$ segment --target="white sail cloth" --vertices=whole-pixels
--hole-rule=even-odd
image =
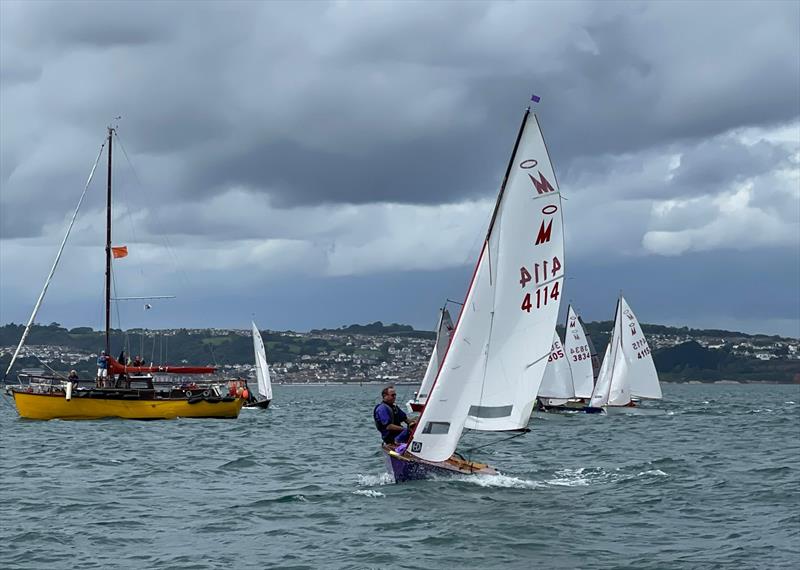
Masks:
[[[412,454],[429,461],[444,461],[453,454],[464,428],[498,431],[523,429],[528,423],[549,355],[557,317],[564,274],[563,237],[560,194],[536,116],[526,113],[509,169],[453,338],[409,449]]]
[[[629,369],[627,381],[630,387],[631,396],[650,399],[662,399],[662,393],[657,373],[649,346],[638,321],[624,297],[620,298],[621,309],[621,317],[622,343]]]
[[[628,404],[633,397],[660,399],[662,394],[651,352],[637,319],[624,298],[620,297],[617,305],[614,326],[591,402],[591,406],[623,406]]]
[[[556,331],[554,334],[553,341],[545,372],[538,394],[539,397],[548,398],[570,399],[575,397],[575,391],[571,371],[566,357],[564,348]]]
[[[252,327],[252,334],[254,346],[256,375],[257,375],[257,387],[260,399],[272,400],[272,391],[270,375],[267,362],[265,346],[259,331],[255,323],[251,321]]]
[[[590,398],[594,388],[594,376],[592,364],[592,351],[582,323],[571,305],[568,310],[564,344],[564,348],[571,373],[574,390],[574,398]]]
[[[437,328],[437,334],[435,344],[421,385],[418,393],[416,401],[422,404],[426,402],[430,390],[438,373],[451,339],[454,328],[452,320],[448,310],[444,307],[440,312],[440,316]]]
[[[556,332],[544,377],[539,392],[539,397],[550,399],[547,404],[554,405],[564,402],[557,402],[552,399],[590,398],[594,387],[594,381],[591,357],[591,351],[581,323],[571,306],[568,310],[565,342],[562,344]]]

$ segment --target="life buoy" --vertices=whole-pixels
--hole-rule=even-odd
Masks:
[[[192,396],[192,394],[191,390],[185,390],[185,396],[190,397]]]
[[[242,397],[244,400],[248,400],[249,398],[249,391],[246,389],[244,389],[242,393]]]

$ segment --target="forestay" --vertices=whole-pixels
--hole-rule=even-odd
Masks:
[[[258,392],[261,399],[272,400],[272,391],[270,375],[266,355],[265,347],[261,336],[256,324],[252,321],[252,334],[254,346],[256,371],[257,377]]]
[[[450,342],[454,328],[452,320],[448,310],[444,307],[440,312],[440,316],[437,328],[437,335],[432,354],[417,396],[417,401],[424,404],[440,368]]]
[[[608,402],[615,361],[618,351],[618,336],[617,332],[619,320],[619,302],[616,308],[614,326],[611,332],[608,344],[607,344],[597,382],[594,389],[590,402],[590,406],[595,407],[600,407],[605,406]]]
[[[555,398],[570,399],[575,397],[575,391],[573,385],[573,380],[569,365],[566,357],[564,348],[557,333],[554,333],[552,346],[543,378],[538,394],[539,397],[546,398]]]
[[[418,428],[409,447],[412,454],[429,461],[443,461],[453,454],[464,428],[498,431],[523,429],[528,423],[547,362],[556,323],[564,274],[563,241],[560,195],[536,117],[526,112],[483,248],[451,343],[429,397]]]
[[[564,349],[569,365],[574,391],[574,396],[578,398],[590,398],[594,387],[594,377],[592,363],[592,352],[583,325],[570,304],[568,311],[564,345]]]

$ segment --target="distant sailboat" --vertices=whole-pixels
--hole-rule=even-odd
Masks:
[[[492,474],[497,472],[488,465],[467,460],[455,453],[464,429],[525,433],[546,366],[558,313],[564,274],[561,198],[536,116],[528,109],[525,113],[470,286],[452,338],[430,392],[416,429],[407,445],[383,447],[388,470],[398,482],[441,474]]]
[[[662,399],[662,393],[656,369],[652,358],[651,351],[638,321],[624,298],[620,296],[617,305],[614,326],[605,354],[590,405],[592,409],[609,408],[635,407],[634,399]]]
[[[252,333],[254,348],[255,367],[257,379],[258,398],[252,396],[244,406],[246,408],[257,408],[264,409],[268,408],[272,398],[272,389],[269,370],[266,355],[265,345],[256,324],[252,321]]]
[[[440,315],[437,327],[437,333],[435,342],[431,356],[421,385],[413,400],[408,402],[409,408],[414,412],[421,412],[427,400],[429,392],[432,387],[440,368],[454,331],[454,326],[449,312],[445,306],[440,309]]]
[[[554,340],[546,371],[539,393],[540,408],[545,411],[568,411],[583,408],[592,394],[594,386],[594,376],[592,362],[592,349],[580,319],[570,305],[568,309],[565,331],[565,341],[562,345],[557,333],[554,333]]]

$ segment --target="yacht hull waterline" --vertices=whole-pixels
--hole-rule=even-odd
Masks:
[[[271,400],[262,400],[248,403],[243,406],[243,409],[268,409],[270,404]]]
[[[98,394],[84,396],[74,393],[68,401],[63,393],[35,393],[12,389],[11,393],[14,399],[19,416],[26,419],[45,420],[57,419],[72,420],[87,420],[109,418],[144,420],[187,418],[204,418],[233,419],[237,418],[244,402],[241,398],[169,398],[143,398],[133,393],[129,394],[119,390],[105,396]]]
[[[443,462],[429,462],[407,454],[400,454],[392,446],[384,444],[382,449],[388,474],[393,476],[396,483],[434,478],[458,476],[477,476],[498,475],[497,470],[486,464],[471,462],[455,457]]]

